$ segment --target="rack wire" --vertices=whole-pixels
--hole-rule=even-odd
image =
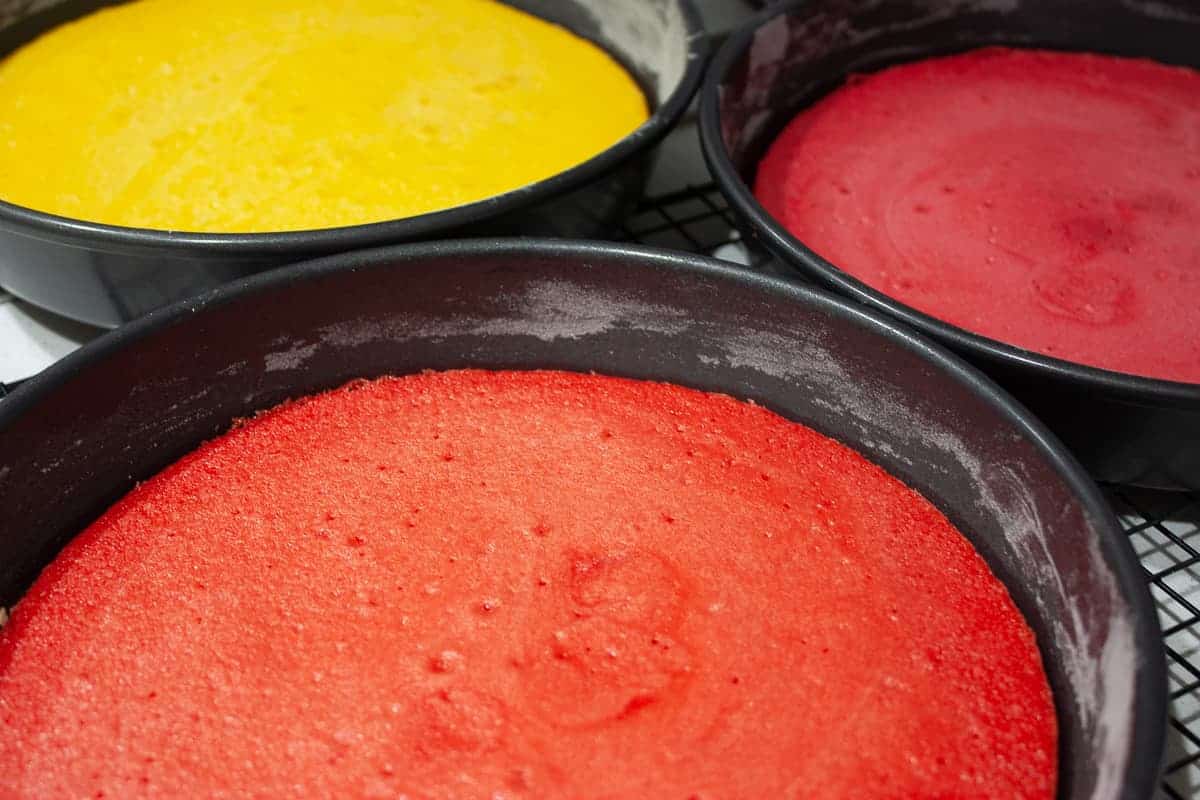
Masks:
[[[1162,493],[1106,485],[1105,492],[1139,557],[1158,610],[1167,658],[1170,713],[1164,775],[1160,797],[1169,800],[1200,798],[1200,493]],[[613,235],[620,240],[714,255],[766,272],[779,272],[779,268],[768,258],[753,255],[740,246],[731,212],[717,188],[708,182],[644,199]],[[0,383],[0,399],[13,387]]]
[[[1169,800],[1200,798],[1200,493],[1153,492],[1112,485],[1102,487],[1140,560],[1158,610],[1167,659],[1170,708],[1167,749],[1160,797]],[[643,200],[619,231],[619,239],[725,257],[761,271],[778,271],[771,261],[739,247],[732,215],[720,192],[711,184],[702,184]]]
[[[1158,610],[1167,660],[1170,714],[1162,796],[1175,800],[1200,796],[1200,493],[1153,493],[1108,485],[1106,492],[1141,562]]]

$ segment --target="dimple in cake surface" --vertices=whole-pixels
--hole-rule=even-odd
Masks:
[[[1200,383],[1200,189],[1200,72],[1120,57],[995,48],[901,65],[856,78],[798,115],[773,144],[759,167],[754,191],[766,209],[819,255],[874,288],[936,318],[1018,347],[1092,366],[1154,378]]]
[[[0,63],[0,197],[9,202],[66,217],[124,226],[179,231],[234,233],[316,229],[402,218],[458,206],[520,188],[576,166],[615,144],[648,119],[647,101],[631,75],[602,49],[562,28],[494,0],[208,0],[201,4],[162,0],[139,0],[115,5],[49,31]]]
[[[0,636],[0,796],[189,796],[256,791],[264,796],[461,797],[1052,797],[1057,776],[1054,708],[1032,632],[972,546],[925,499],[845,447],[756,406],[671,385],[566,373],[462,371],[365,382],[286,405],[251,419],[140,486],[72,542],[18,605]]]

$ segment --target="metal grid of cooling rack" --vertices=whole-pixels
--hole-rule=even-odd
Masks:
[[[1171,709],[1161,799],[1200,798],[1200,493],[1160,493],[1107,485],[1104,490],[1140,559],[1157,606],[1166,648]],[[766,272],[778,269],[768,260],[749,255],[738,243],[731,213],[715,185],[703,184],[644,199],[613,236],[621,240],[714,255]],[[10,389],[0,382],[0,398]]]
[[[1200,797],[1200,493],[1156,493],[1107,485],[1105,491],[1141,562],[1157,605],[1167,658],[1170,714],[1162,796],[1173,799]]]
[[[772,268],[765,258],[751,254],[738,245],[739,236],[735,229],[733,216],[720,192],[713,183],[689,187],[643,199],[630,216],[620,225],[615,238],[648,245],[719,256],[758,269],[766,270]]]
[[[1141,562],[1157,607],[1167,656],[1170,715],[1164,773],[1160,797],[1169,800],[1200,798],[1200,493],[1165,493],[1105,485],[1104,490]],[[777,269],[768,260],[750,256],[738,245],[732,215],[718,190],[711,183],[691,187],[644,200],[621,228],[621,239],[724,257],[766,272]]]

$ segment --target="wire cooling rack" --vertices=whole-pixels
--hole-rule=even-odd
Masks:
[[[1170,799],[1200,797],[1200,493],[1155,493],[1107,485],[1106,493],[1140,559],[1157,606],[1167,656],[1170,715],[1162,795]]]
[[[1200,798],[1200,493],[1164,493],[1105,485],[1104,490],[1140,560],[1157,607],[1167,656],[1170,715],[1163,784],[1160,797],[1172,800]],[[749,255],[738,243],[731,213],[718,190],[711,183],[690,187],[644,200],[620,229],[619,236],[626,240],[714,255],[763,271],[778,270],[769,260]]]
[[[1157,606],[1167,655],[1170,708],[1168,743],[1161,797],[1167,800],[1200,799],[1200,493],[1160,493],[1107,485],[1104,490],[1140,559]],[[643,200],[613,236],[622,240],[713,255],[762,271],[775,273],[779,269],[770,260],[750,255],[738,242],[731,213],[716,187],[709,183],[691,186]],[[0,382],[0,398],[10,389]]]

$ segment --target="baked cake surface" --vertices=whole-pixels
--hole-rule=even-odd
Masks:
[[[749,403],[664,384],[567,373],[461,371],[364,382],[285,405],[249,420],[138,487],[70,544],[18,605],[0,636],[0,797],[236,795],[444,798],[1053,797],[1056,777],[1056,718],[1036,643],[1006,591],[969,544],[925,499],[842,445]]]
[[[1200,72],[1117,56],[997,49],[904,64],[854,79],[797,116],[771,146],[758,171],[755,192],[766,209],[819,255],[869,285],[925,313],[977,333],[1042,354],[1142,376],[1200,383],[1200,175]]]
[[[111,224],[164,230],[227,233],[329,228],[406,217],[457,206],[520,188],[580,164],[634,131],[649,116],[645,97],[630,74],[602,49],[566,30],[494,0],[204,0],[136,0],[99,11],[48,32],[0,63],[0,197],[9,202],[68,217]]]

